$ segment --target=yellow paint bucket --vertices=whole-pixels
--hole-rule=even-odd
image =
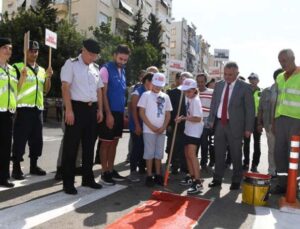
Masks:
[[[244,175],[244,179],[242,187],[242,202],[248,204],[258,206],[262,206],[267,205],[267,201],[269,196],[270,184],[271,177],[272,176],[263,174],[255,173],[245,173]]]

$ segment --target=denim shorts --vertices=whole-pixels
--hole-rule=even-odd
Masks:
[[[155,159],[161,160],[163,157],[165,142],[165,134],[159,134],[145,133],[143,134],[144,144],[144,154],[143,158],[146,160]]]

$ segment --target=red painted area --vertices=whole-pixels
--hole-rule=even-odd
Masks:
[[[141,206],[136,208],[132,211],[115,222],[107,227],[107,229],[129,229],[133,228],[137,229],[156,228],[154,229],[164,228],[181,229],[188,228],[192,228],[197,222],[201,216],[209,206],[211,202],[210,200],[202,199],[194,197],[182,196],[171,193],[157,191],[153,191],[151,199]]]

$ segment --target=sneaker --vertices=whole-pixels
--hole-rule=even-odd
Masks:
[[[101,175],[101,182],[106,185],[115,185],[116,183],[112,178],[111,173],[107,171],[105,172]]]
[[[153,187],[155,184],[154,180],[152,176],[147,176],[146,178],[145,185],[148,187]]]
[[[163,177],[160,175],[155,175],[155,176],[154,180],[155,184],[162,186],[163,186],[164,182]]]
[[[194,181],[191,186],[187,191],[187,194],[197,194],[201,192],[202,189],[203,191],[203,186],[201,182],[199,181]]]
[[[122,181],[126,180],[126,178],[122,176],[115,170],[114,169],[111,173],[111,178],[112,176],[113,180],[118,181]]]
[[[136,182],[140,182],[140,179],[137,172],[136,171],[132,171],[128,177],[128,178],[130,181],[135,183]]]
[[[192,184],[193,182],[191,176],[190,175],[186,175],[186,177],[182,180],[180,181],[180,185],[187,186],[193,185]]]

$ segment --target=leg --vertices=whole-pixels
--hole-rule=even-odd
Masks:
[[[271,175],[276,175],[276,169],[274,159],[275,141],[275,137],[270,128],[270,131],[266,131],[267,140],[268,148],[268,163],[269,165],[268,169],[268,173]]]
[[[205,128],[204,127],[203,132],[200,139],[201,153],[201,167],[206,168],[208,159],[208,139],[209,129]]]
[[[193,172],[194,178],[197,180],[201,179],[200,178],[200,168],[199,161],[196,155],[196,151],[197,147],[196,145],[189,144],[188,146],[187,144],[187,149],[189,160],[191,164],[191,169]]]
[[[233,172],[232,179],[232,183],[236,183],[240,184],[240,183],[242,179],[243,170],[242,163],[242,137],[233,137],[233,134],[229,132],[228,137],[230,150],[233,166]]]
[[[251,136],[247,138],[245,136],[244,139],[243,149],[244,157],[243,163],[245,166],[243,167],[246,167],[246,164],[249,168],[250,158],[250,142]]]
[[[261,141],[261,133],[258,132],[256,126],[257,125],[255,125],[254,132],[253,131],[254,148],[253,158],[252,163],[252,167],[257,167],[259,163],[261,154],[261,149],[260,145]],[[257,121],[257,117],[255,120],[255,124],[258,122]]]

